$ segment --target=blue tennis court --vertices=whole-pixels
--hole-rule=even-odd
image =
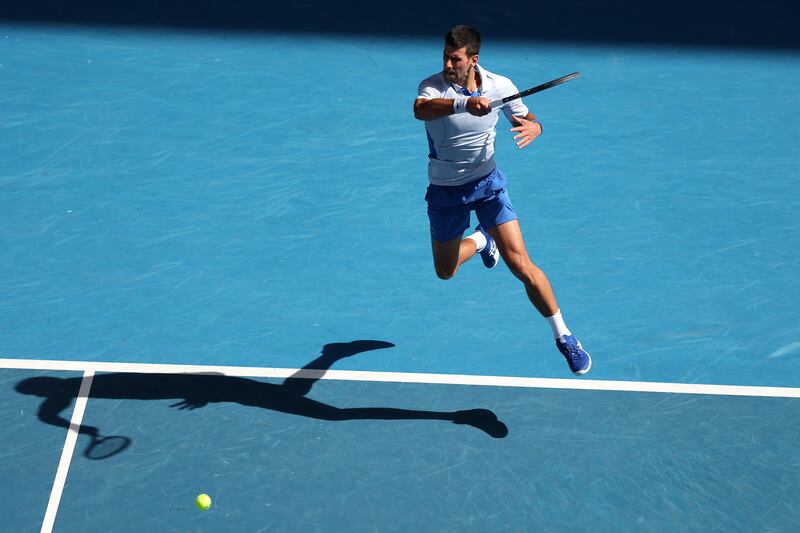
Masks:
[[[405,14],[370,31],[355,31],[376,13],[309,3],[331,21],[302,24],[299,4],[256,22],[208,3],[192,17],[123,10],[91,16],[84,2],[69,16],[43,1],[37,14],[15,4],[0,16],[0,255],[0,509],[3,531],[709,531],[794,531],[800,520],[800,324],[798,320],[800,126],[800,44],[786,32],[789,12],[770,6],[742,33],[747,17],[728,14],[705,33],[688,23],[683,33],[630,31],[613,24],[585,39],[575,27],[509,37],[502,29],[519,16],[511,9],[455,21],[439,12],[414,28]],[[544,127],[541,138],[519,151],[501,117],[495,147],[531,257],[550,279],[564,316],[594,358],[590,374],[573,378],[545,323],[504,265],[487,271],[478,259],[464,265],[453,280],[438,280],[433,269],[426,205],[428,142],[411,109],[420,80],[441,69],[442,35],[460,21],[482,28],[481,64],[526,88],[577,70],[581,78],[525,99]],[[193,505],[200,492],[213,498],[207,512]],[[578,22],[587,26],[596,11],[590,5]],[[551,22],[568,13],[543,6]]]

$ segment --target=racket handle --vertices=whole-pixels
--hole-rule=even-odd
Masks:
[[[497,99],[499,100],[494,100],[490,102],[490,107],[491,109],[495,109],[504,105],[504,103],[502,99]]]

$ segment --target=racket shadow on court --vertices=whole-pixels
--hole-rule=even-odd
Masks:
[[[236,403],[326,421],[371,420],[436,420],[474,427],[494,438],[504,438],[509,431],[491,410],[473,409],[446,412],[383,407],[338,408],[307,397],[313,386],[331,366],[341,359],[372,350],[391,348],[394,344],[382,341],[359,340],[346,343],[332,343],[324,346],[321,355],[281,383],[273,383],[213,373],[180,374],[99,373],[94,376],[89,393],[89,399],[146,400],[178,400],[170,406],[183,411],[201,408],[213,403]],[[32,377],[19,382],[15,387],[16,392],[45,398],[36,414],[43,423],[68,429],[71,423],[61,415],[77,398],[82,378]],[[131,444],[131,439],[123,436],[104,436],[97,427],[82,425],[78,433],[92,438],[83,455],[90,459],[104,459],[120,453]]]

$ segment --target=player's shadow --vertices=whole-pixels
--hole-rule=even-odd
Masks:
[[[473,409],[449,412],[380,407],[339,408],[306,397],[312,387],[334,363],[344,358],[366,351],[394,347],[392,343],[369,340],[359,340],[346,343],[325,344],[320,356],[280,384],[218,374],[154,374],[120,373],[96,374],[92,381],[89,398],[132,400],[179,400],[171,406],[183,410],[201,408],[210,403],[237,403],[327,421],[341,421],[367,419],[380,420],[440,420],[474,427],[495,438],[504,438],[509,431],[490,409]],[[62,415],[78,396],[82,378],[32,377],[19,382],[15,388],[18,392],[45,398],[37,413],[40,421],[67,429],[71,423]],[[99,428],[81,425],[80,433],[91,437],[92,441],[83,454],[94,459],[109,457],[125,449],[131,441],[126,437],[102,437]]]

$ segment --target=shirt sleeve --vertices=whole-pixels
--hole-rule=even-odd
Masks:
[[[511,120],[513,116],[526,116],[529,112],[528,107],[524,104],[522,99],[518,98],[503,105],[502,110],[507,118]],[[519,92],[518,88],[511,82],[509,80],[503,89],[504,96],[509,96]]]
[[[443,93],[441,89],[438,85],[433,78],[427,78],[420,83],[418,89],[418,94],[417,99],[430,99],[441,98],[443,97]]]

